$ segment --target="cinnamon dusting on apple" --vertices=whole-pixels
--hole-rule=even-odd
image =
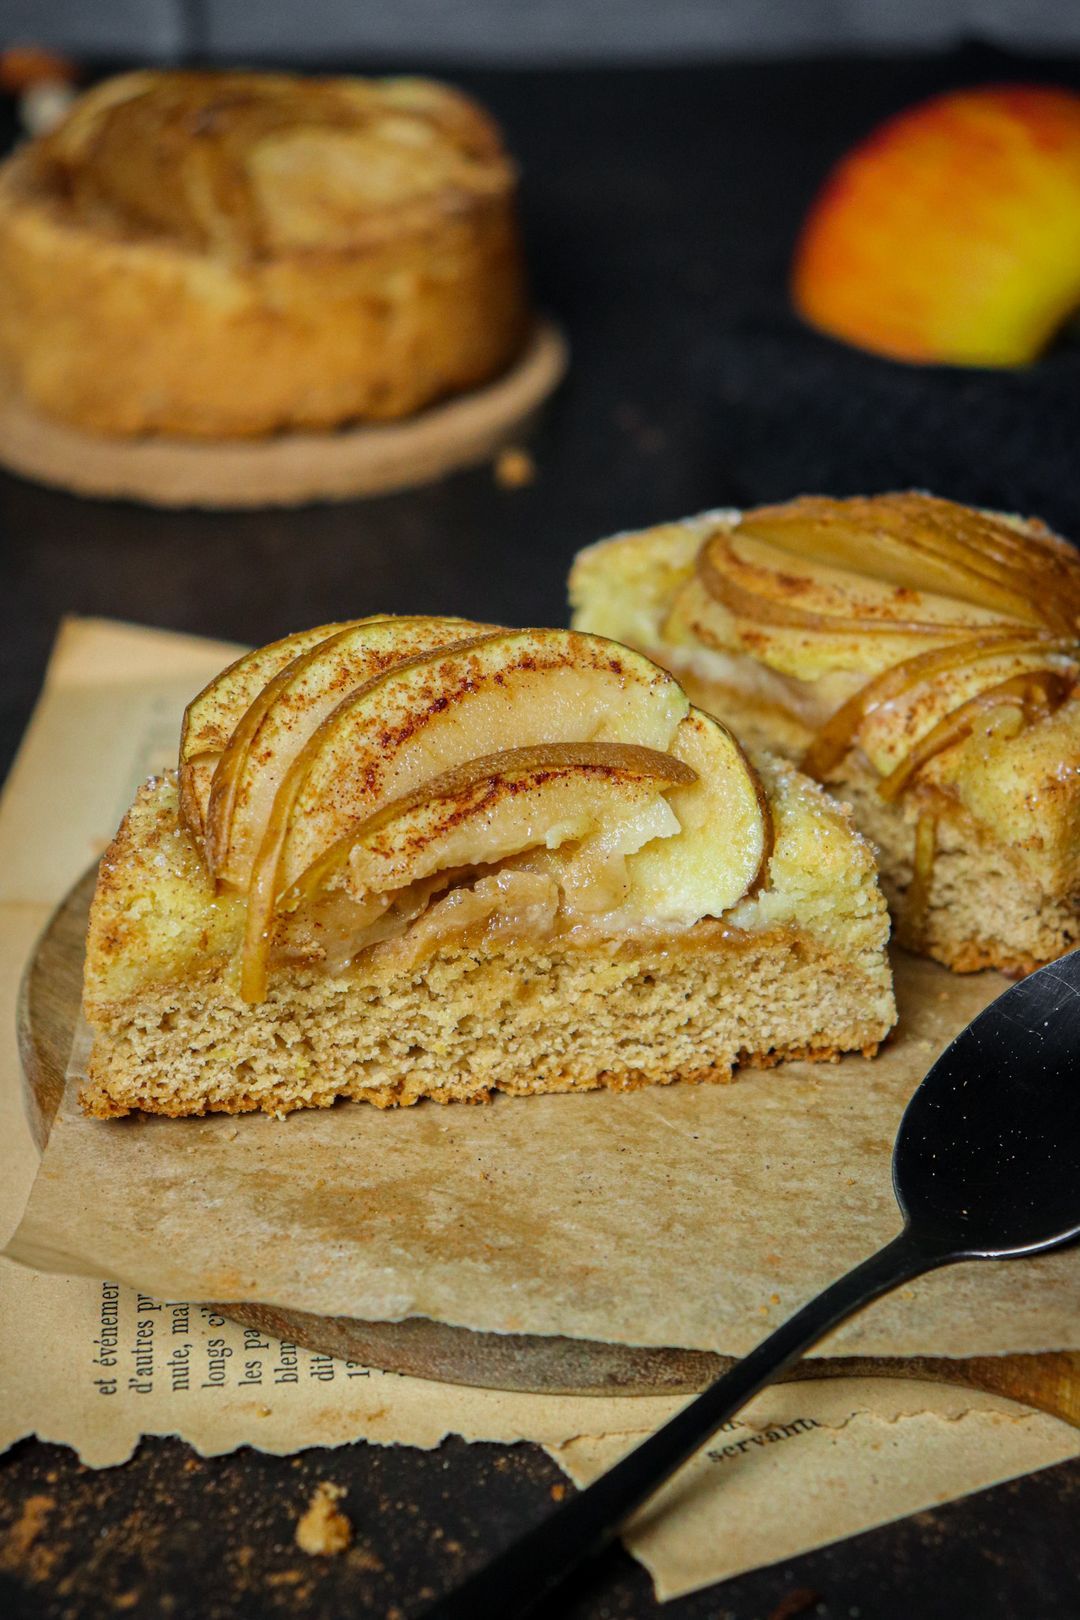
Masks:
[[[861,738],[868,719],[924,690],[933,695],[898,763],[882,771],[881,794],[892,800],[913,783],[936,755],[970,735],[980,718],[1001,707],[1014,708],[1020,730],[1053,713],[1075,690],[1080,674],[1080,558],[1057,537],[927,495],[911,493],[845,500],[809,497],[751,512],[708,535],[697,557],[697,578],[724,616],[711,622],[707,605],[690,611],[694,631],[721,648],[751,648],[764,663],[796,674],[800,655],[818,672],[852,668],[853,643],[866,646],[869,679],[822,724],[801,761],[808,773],[825,781]],[[982,664],[987,666],[985,686],[963,692]],[[999,661],[1008,656],[1018,667],[1003,676]]]
[[[566,631],[508,631],[459,619],[379,617],[326,626],[246,655],[200,693],[185,715],[180,764],[184,821],[219,892],[243,899],[245,921],[239,973],[241,995],[251,1003],[265,998],[275,950],[310,934],[342,961],[441,912],[455,916],[455,893],[473,888],[494,913],[529,886],[555,899],[538,906],[617,930],[645,923],[677,929],[723,913],[755,889],[773,847],[769,806],[755,772],[725,727],[692,709],[678,682],[640,654],[601,637]]]

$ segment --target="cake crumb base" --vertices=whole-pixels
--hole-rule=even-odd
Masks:
[[[336,1554],[347,1549],[352,1542],[353,1528],[351,1522],[336,1505],[347,1493],[345,1487],[323,1480],[316,1486],[306,1510],[297,1523],[294,1540],[301,1550],[312,1556]]]
[[[364,970],[337,979],[313,972],[277,983],[264,1003],[249,1007],[220,985],[166,986],[139,1001],[97,1011],[96,1038],[81,1099],[85,1111],[102,1119],[139,1111],[173,1117],[258,1111],[281,1117],[299,1108],[329,1107],[340,1098],[366,1101],[384,1109],[421,1101],[481,1103],[500,1092],[515,1096],[606,1089],[624,1092],[659,1083],[726,1083],[740,1064],[764,1069],[786,1061],[834,1061],[847,1051],[872,1055],[896,1019],[887,960],[877,948],[845,955],[786,927],[678,953],[654,946],[616,955],[549,945],[445,954],[428,962],[422,975],[386,981]]]

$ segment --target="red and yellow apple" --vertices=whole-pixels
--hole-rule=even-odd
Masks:
[[[1022,366],[1034,360],[1080,305],[1080,96],[1064,89],[1004,85],[954,92],[918,105],[883,124],[835,166],[809,212],[796,252],[792,281],[793,303],[808,323],[857,346],[905,361],[980,366]]]

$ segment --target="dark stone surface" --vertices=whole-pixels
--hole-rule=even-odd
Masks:
[[[722,504],[743,504],[818,486],[838,492],[916,481],[944,494],[1024,504],[1080,530],[1080,489],[1072,447],[1080,440],[1080,382],[1067,355],[1025,376],[926,373],[873,360],[802,332],[786,315],[785,283],[792,242],[806,205],[829,164],[880,117],[927,93],[961,82],[1049,76],[1080,84],[1080,63],[1027,63],[974,47],[956,56],[656,70],[464,72],[456,77],[483,97],[503,122],[524,170],[523,197],[538,299],[566,324],[574,347],[573,371],[533,442],[539,477],[530,488],[504,491],[484,468],[407,495],[285,513],[199,514],[84,501],[0,475],[0,771],[6,769],[32,706],[58,620],[67,612],[103,614],[257,643],[307,623],[378,611],[448,611],[521,623],[565,623],[564,576],[576,548],[606,533]],[[1028,397],[1034,401],[1026,445],[1040,448],[1039,473],[1024,473],[1010,425]],[[964,431],[947,420],[952,399]],[[1066,452],[1050,463],[1047,442]]]
[[[606,532],[700,509],[826,487],[835,492],[910,480],[958,496],[1026,505],[1065,525],[1080,520],[1074,458],[1063,468],[1049,450],[1076,445],[1080,395],[1065,351],[1025,378],[916,372],[866,359],[802,333],[785,315],[785,273],[799,217],[829,162],[880,116],[956,82],[1037,77],[1080,82],[1080,65],[1024,63],[975,48],[951,58],[780,64],[674,70],[461,73],[502,119],[525,170],[524,198],[539,300],[567,324],[575,350],[573,372],[533,442],[539,477],[528,489],[501,490],[487,468],[405,496],[290,513],[207,515],[88,503],[0,475],[0,771],[7,768],[34,701],[56,625],[65,613],[102,614],[258,643],[304,624],[375,611],[449,611],[522,623],[564,623],[563,575],[576,547]],[[543,1512],[562,1477],[538,1448],[446,1445],[431,1453],[360,1446],[280,1460],[249,1452],[203,1461],[177,1442],[151,1441],[122,1469],[86,1471],[64,1449],[26,1442],[0,1464],[0,1612],[13,1616],[345,1614],[411,1618],[434,1593]],[[804,1612],[839,1620],[1064,1619],[1078,1614],[1076,1520],[1080,1466],[1072,1463],[670,1604],[669,1620],[784,1620]],[[573,1620],[630,1620],[655,1612],[647,1577],[623,1552],[611,1553],[559,1612]],[[338,1559],[307,1560],[292,1544],[294,1521],[321,1478],[346,1484],[357,1543]],[[1036,423],[1017,445],[1010,424],[1033,415]]]
[[[437,1596],[551,1507],[553,1496],[572,1489],[545,1453],[532,1446],[467,1445],[453,1439],[432,1452],[358,1445],[280,1459],[249,1451],[203,1460],[174,1440],[145,1441],[132,1462],[104,1472],[85,1469],[64,1448],[26,1442],[7,1459],[0,1477],[0,1611],[9,1620],[79,1620],[100,1615],[206,1620],[282,1614],[412,1620]],[[944,1620],[1071,1620],[1076,1614],[1075,1524],[1080,1498],[1080,1464],[1048,1470],[664,1605],[655,1604],[647,1575],[621,1548],[610,1551],[541,1620],[637,1620],[658,1613],[672,1620]],[[355,1527],[350,1550],[334,1556],[307,1556],[294,1545],[295,1523],[322,1479],[347,1487],[343,1507]],[[14,1555],[10,1532],[34,1497],[41,1528],[28,1547]]]

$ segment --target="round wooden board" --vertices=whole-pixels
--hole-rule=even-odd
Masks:
[[[387,493],[429,482],[457,469],[479,464],[522,431],[565,374],[569,349],[559,329],[549,321],[539,321],[518,363],[492,384],[430,408],[406,421],[352,426],[333,433],[284,433],[257,440],[201,441],[148,437],[125,441],[83,431],[38,413],[9,383],[0,389],[0,464],[26,478],[90,497],[129,499],[163,507],[254,508],[341,500]]]
[[[393,1323],[319,1316],[260,1303],[216,1303],[217,1308],[239,1322],[311,1349],[387,1370],[440,1381],[521,1392],[572,1394],[647,1394],[693,1392],[732,1366],[732,1358],[701,1351],[630,1346],[566,1338],[476,1332],[420,1318]],[[61,1098],[80,998],[86,921],[97,873],[93,869],[75,886],[50,920],[24,971],[16,1017],[28,1111],[39,1146],[44,1147]],[[981,1389],[1038,1407],[1080,1426],[1080,1354],[1065,1352],[967,1359],[816,1357],[794,1368],[787,1378],[866,1377],[914,1378]]]

